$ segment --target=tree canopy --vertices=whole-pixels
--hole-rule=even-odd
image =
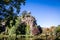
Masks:
[[[60,32],[60,26],[59,24],[56,28],[56,33]]]
[[[13,20],[12,25],[16,24],[15,23],[15,19],[17,19],[17,15],[18,15],[20,11],[20,7],[22,4],[25,5],[25,0],[0,0],[0,21],[4,20],[5,22],[6,20],[6,25],[8,25],[10,26],[10,21]],[[9,24],[7,24],[7,23],[8,23]]]
[[[22,4],[25,5],[25,0],[0,0],[0,24],[3,22],[5,22],[5,24],[3,28],[6,27],[8,27],[10,29],[8,29],[8,33],[9,35],[15,33],[18,25],[18,20],[17,22],[18,18],[17,18],[21,8],[20,7]],[[0,28],[0,30],[1,30],[1,29]],[[6,28],[6,29],[7,29],[7,28]]]

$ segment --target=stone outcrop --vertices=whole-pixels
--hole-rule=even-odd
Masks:
[[[26,11],[22,13],[25,14],[21,16],[21,20],[22,24],[23,22],[30,26],[30,33],[31,35],[35,35],[39,33],[40,31],[37,26],[36,20],[32,15],[31,17],[31,12],[26,12]]]

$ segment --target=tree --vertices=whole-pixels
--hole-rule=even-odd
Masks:
[[[20,34],[21,34],[25,35],[26,33],[26,29],[25,31],[26,25],[25,23],[20,23],[16,31],[17,35]]]
[[[20,7],[22,3],[25,4],[25,0],[0,0],[0,14],[1,18],[0,16],[0,21],[5,19],[6,21],[6,26],[10,26],[10,21],[13,20],[12,25],[16,24],[15,23],[15,18],[16,20],[18,13],[19,15],[20,10]]]
[[[60,25],[58,25],[55,30],[56,34],[56,39],[54,40],[60,40],[59,38],[60,36]]]
[[[60,33],[60,25],[58,25],[55,30],[56,33]]]
[[[17,16],[18,18],[17,14],[18,15],[20,11],[20,7],[22,4],[25,5],[25,0],[0,0],[0,21],[4,20],[3,21],[5,22],[5,26],[8,27],[8,35],[10,36],[14,34],[16,34],[16,29],[17,29],[19,24],[18,20]],[[9,37],[8,40],[11,40]]]

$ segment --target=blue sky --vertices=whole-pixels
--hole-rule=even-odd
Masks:
[[[54,26],[56,26],[60,24],[60,0],[26,0],[26,5],[24,7],[22,4],[21,8],[21,12],[25,10],[27,11],[31,11],[31,14],[36,18],[37,22],[37,24],[41,26],[42,27],[48,27],[56,25]]]

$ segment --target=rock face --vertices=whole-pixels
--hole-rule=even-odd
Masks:
[[[27,12],[29,13],[25,12],[24,11],[25,14],[21,16],[21,21],[25,23],[30,26],[30,33],[31,35],[35,35],[39,33],[40,32],[38,28],[37,27],[36,19],[32,16],[31,15],[30,13],[32,12]],[[24,17],[23,18],[23,16],[24,16]]]
[[[34,27],[32,31],[32,34],[35,35],[36,35],[40,32],[38,28]]]

